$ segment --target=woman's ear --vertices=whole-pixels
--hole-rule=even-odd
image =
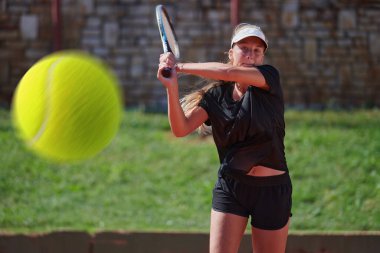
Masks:
[[[230,62],[233,62],[233,49],[231,49],[233,48],[229,49],[228,53],[228,57]]]

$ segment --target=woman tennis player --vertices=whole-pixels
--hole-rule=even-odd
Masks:
[[[218,178],[213,191],[210,234],[210,253],[237,253],[250,216],[252,231],[252,245],[255,253],[285,253],[292,202],[292,186],[288,171],[284,150],[284,140],[285,132],[283,95],[278,71],[272,66],[264,64],[264,56],[268,46],[264,33],[259,27],[243,23],[235,28],[228,53],[229,62],[225,64],[216,62],[196,63],[177,63],[172,53],[161,54],[157,76],[167,90],[168,102],[168,116],[172,131],[176,137],[185,136],[197,129],[204,131],[211,127],[220,160]],[[184,97],[181,104],[179,100],[177,76],[177,71],[210,79],[218,80]],[[160,71],[166,67],[174,69],[171,78],[164,78]]]

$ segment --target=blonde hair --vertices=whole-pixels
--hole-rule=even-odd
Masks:
[[[202,99],[205,93],[212,88],[216,87],[223,84],[223,82],[221,81],[213,81],[215,82],[210,82],[206,85],[203,87],[184,96],[181,100],[181,105],[186,116],[189,113],[197,107]],[[212,130],[211,126],[208,126],[204,123],[196,129],[201,136],[206,136],[211,134]]]

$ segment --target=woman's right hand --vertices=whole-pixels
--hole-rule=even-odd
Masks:
[[[171,53],[165,53],[160,55],[159,64],[157,75],[157,77],[166,88],[169,89],[173,88],[178,86],[177,75],[176,69],[175,64],[176,66],[176,61],[174,55]],[[162,72],[164,68],[171,68],[171,75],[169,78],[165,78],[162,74]]]

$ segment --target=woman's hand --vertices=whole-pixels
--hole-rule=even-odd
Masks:
[[[171,53],[165,53],[160,55],[159,64],[157,75],[157,77],[167,89],[171,89],[178,86],[177,76],[176,67],[176,61],[174,55]],[[164,68],[171,68],[171,74],[170,78],[165,78],[162,74],[162,72]]]

